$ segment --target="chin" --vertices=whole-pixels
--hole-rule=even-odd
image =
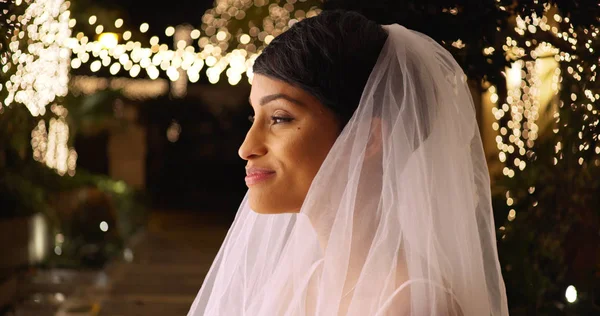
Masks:
[[[295,213],[299,213],[300,209],[292,210],[283,210],[280,208],[272,208],[260,206],[252,206],[252,204],[251,203],[250,208],[251,210],[258,214],[274,214]]]
[[[301,207],[294,208],[287,205],[283,205],[274,203],[263,203],[266,201],[257,201],[250,196],[249,203],[250,209],[256,213],[261,214],[274,214],[295,213],[299,213]],[[272,200],[268,202],[273,202]]]
[[[288,189],[281,189],[286,185],[271,185],[267,186],[261,185],[257,185],[249,188],[248,195],[248,203],[250,207],[255,213],[262,214],[274,214],[295,213],[299,213],[306,194],[293,194],[297,191]]]
[[[264,209],[253,207],[251,207],[251,210],[258,214],[277,214],[279,213],[275,212],[268,211]]]

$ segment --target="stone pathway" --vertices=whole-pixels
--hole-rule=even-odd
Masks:
[[[124,251],[123,257],[117,258],[102,271],[90,272],[56,271],[39,272],[38,282],[30,284],[29,293],[37,293],[18,307],[12,315],[17,316],[142,316],[186,315],[218,250],[232,220],[232,216],[186,212],[172,212],[152,212],[147,230],[133,238],[131,247]]]

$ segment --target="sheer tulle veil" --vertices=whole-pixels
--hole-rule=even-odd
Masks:
[[[234,222],[187,316],[214,315],[286,315],[355,316],[404,315],[452,315],[457,316],[508,315],[505,288],[499,265],[491,203],[489,175],[476,120],[475,110],[464,74],[451,55],[429,37],[398,25],[383,26],[389,35],[363,92],[359,106],[331,149],[314,180],[299,213],[272,215],[258,214],[251,210],[246,199],[241,203]]]

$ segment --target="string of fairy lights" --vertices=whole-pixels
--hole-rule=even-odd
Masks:
[[[305,0],[288,0],[284,4],[270,3],[266,0],[248,1],[233,1],[217,0],[214,8],[206,11],[202,18],[203,22],[199,30],[184,26],[178,27],[168,26],[164,32],[167,37],[174,37],[178,28],[187,33],[173,43],[173,50],[168,43],[160,43],[159,36],[151,36],[148,44],[143,44],[139,41],[133,41],[131,30],[123,30],[124,20],[120,19],[114,20],[114,28],[121,32],[103,32],[108,28],[99,23],[95,15],[90,16],[84,23],[94,26],[97,40],[92,40],[81,31],[67,41],[66,45],[73,53],[71,67],[76,69],[88,64],[91,72],[98,72],[102,67],[107,67],[111,75],[117,75],[124,71],[134,78],[145,75],[151,79],[158,79],[162,70],[172,82],[179,81],[183,70],[190,83],[199,81],[201,70],[206,66],[206,74],[210,83],[217,83],[224,72],[230,85],[237,85],[245,73],[250,82],[252,77],[251,65],[262,49],[276,36],[280,34],[296,22],[306,17],[314,16],[321,11],[318,7]],[[147,33],[150,27],[148,23],[142,23],[139,28],[140,33]],[[236,32],[232,33],[230,24],[239,24],[246,21],[247,25],[235,28]],[[252,10],[259,10],[267,6],[266,14],[252,14]],[[69,22],[70,27],[74,27],[79,22],[71,18]],[[298,7],[307,7],[306,11]]]
[[[17,21],[25,27],[14,31],[9,47],[11,57],[4,56],[2,62],[2,72],[6,73],[12,69],[14,73],[9,78],[4,87],[8,92],[5,100],[0,100],[0,108],[16,103],[24,105],[34,117],[43,116],[48,105],[56,118],[50,119],[47,132],[45,120],[41,119],[30,135],[34,159],[41,162],[54,169],[61,175],[68,174],[73,175],[75,171],[77,155],[74,149],[68,147],[69,129],[66,122],[67,110],[55,101],[67,94],[69,79],[69,57],[71,53],[68,48],[63,45],[71,36],[71,29],[69,25],[69,3],[61,0],[50,0],[24,1],[18,0],[14,3],[18,6],[26,3],[27,7],[22,15],[8,17],[13,21]],[[3,88],[0,82],[0,90]]]
[[[550,77],[550,90],[554,96],[551,109],[550,129],[558,136],[554,148],[554,157],[550,157],[557,173],[561,172],[566,163],[564,150],[569,150],[569,155],[578,153],[577,164],[581,166],[588,163],[584,157],[591,157],[591,161],[596,167],[600,166],[600,149],[597,126],[600,120],[597,109],[598,102],[600,98],[598,86],[595,82],[597,66],[600,61],[594,53],[598,43],[596,38],[600,32],[597,28],[581,29],[577,32],[567,17],[563,17],[559,14],[550,14],[548,9],[545,16],[532,15],[527,17],[516,16],[515,32],[523,38],[508,38],[502,48],[507,60],[512,61],[512,66],[506,70],[507,88],[506,99],[500,100],[495,86],[490,86],[487,92],[493,105],[492,112],[496,121],[492,124],[492,128],[499,133],[496,137],[499,161],[504,164],[503,173],[507,178],[513,178],[517,172],[524,172],[528,162],[536,161],[535,144],[540,132],[540,121],[541,83],[541,76]],[[566,145],[560,140],[571,128],[572,120],[561,120],[561,113],[576,110],[582,113],[584,124],[577,126],[579,143]],[[517,218],[516,196],[531,195],[535,193],[537,187],[529,186],[526,192],[505,192],[506,203],[510,209],[507,216],[509,223]],[[544,33],[564,41],[565,47],[554,47],[546,42],[535,38],[545,38],[535,33]],[[570,304],[577,301],[577,290],[571,285],[565,290],[565,298]],[[541,64],[549,61],[555,64],[546,74],[541,74]],[[527,208],[534,209],[540,205],[536,199],[529,199]],[[505,239],[506,226],[500,226],[500,235]],[[494,48],[490,47],[483,50],[486,55],[493,53]],[[589,82],[581,82],[583,78],[589,78]],[[591,133],[591,137],[584,137],[584,133]],[[565,98],[566,93],[570,99],[570,103]],[[563,94],[560,98],[556,97],[559,93]]]

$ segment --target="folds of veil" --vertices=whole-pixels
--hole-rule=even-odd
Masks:
[[[384,26],[389,36],[367,83],[358,108],[339,136],[313,181],[299,214],[262,215],[251,211],[246,198],[242,203],[232,226],[187,316],[214,315],[230,316],[251,315],[317,315],[321,316],[438,315],[508,315],[505,289],[499,266],[491,204],[488,172],[477,125],[474,106],[463,73],[450,54],[428,37],[398,25]]]

